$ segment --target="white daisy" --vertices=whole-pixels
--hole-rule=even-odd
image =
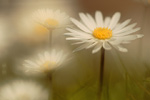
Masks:
[[[36,42],[34,43],[38,42],[37,43],[42,41],[48,38],[46,38],[52,31],[53,30],[64,27],[65,28],[69,23],[69,19],[68,21],[69,16],[65,13],[64,12],[60,12],[60,10],[57,10],[55,11],[51,9],[40,9],[32,13],[31,16],[23,18],[22,26],[21,31],[21,35],[23,35],[23,40],[28,41],[26,40],[33,42],[33,43]]]
[[[67,56],[66,53],[64,56],[64,53],[62,51],[58,52],[55,51],[57,50],[53,50],[49,53],[50,52],[44,52],[44,54],[39,54],[38,57],[39,55],[38,59],[37,59],[34,61],[29,60],[25,60],[25,63],[22,65],[24,65],[23,69],[28,75],[28,73],[33,74],[40,75],[38,74],[42,75],[41,74],[45,75],[43,74],[48,74],[48,73],[50,74],[58,68],[60,68],[62,63],[64,62]]]
[[[65,14],[67,13],[61,12],[59,11],[61,10],[57,10],[55,11],[51,9],[40,9],[36,11],[33,13],[33,17],[32,15],[34,21],[39,25],[41,25],[49,29],[54,29],[62,27],[64,27],[68,24],[69,20],[68,21],[69,16],[67,15]],[[43,28],[38,28],[41,29]]]
[[[70,36],[65,39],[67,40],[71,40],[80,41],[73,44],[82,44],[82,45],[74,50],[74,51],[78,51],[84,49],[88,49],[94,47],[94,48],[91,53],[95,53],[101,50],[102,47],[107,50],[109,50],[113,47],[120,51],[125,52],[129,51],[125,48],[121,46],[121,44],[128,43],[129,43],[133,40],[143,37],[143,35],[141,34],[131,34],[139,30],[141,29],[139,28],[134,28],[136,25],[136,23],[134,23],[130,25],[128,25],[131,20],[129,19],[121,23],[119,23],[119,21],[121,14],[118,12],[116,12],[112,17],[106,17],[103,21],[103,16],[101,12],[100,11],[96,11],[95,15],[95,19],[89,14],[79,13],[80,19],[81,17],[81,22],[73,18],[71,18],[71,21],[80,29],[76,29],[68,28],[66,29],[70,32],[64,34],[68,36]]]
[[[18,81],[14,81],[13,83],[9,84],[7,84],[1,87],[0,90],[0,100],[48,100],[48,91],[44,89],[39,85],[33,82],[20,81],[20,80]]]

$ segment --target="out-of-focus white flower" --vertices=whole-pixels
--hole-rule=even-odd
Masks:
[[[25,60],[25,64],[24,62],[23,66],[24,64],[23,69],[26,73],[27,74],[39,75],[46,74],[50,74],[57,69],[61,67],[65,60],[67,56],[66,54],[65,54],[61,51],[57,52],[56,50],[52,50],[50,53],[46,51],[46,52],[43,53],[45,54],[40,54],[38,55],[38,59],[36,59],[33,61],[29,60]]]
[[[37,11],[33,12],[33,14],[32,15],[28,17],[23,20],[23,24],[22,27],[23,31],[21,30],[23,32],[21,32],[24,37],[22,37],[26,40],[38,42],[42,40],[45,40],[49,33],[51,34],[52,30],[55,30],[59,28],[63,28],[67,27],[67,24],[68,26],[70,19],[69,21],[69,16],[65,13],[64,12],[60,12],[60,10],[57,10],[55,11],[51,9],[38,9]]]
[[[0,90],[0,100],[48,100],[48,91],[43,89],[41,86],[33,82],[23,81],[20,80],[16,81],[12,82],[14,83],[8,84],[7,84],[1,87]]]
[[[79,21],[73,18],[71,18],[71,21],[80,29],[68,28],[66,29],[70,32],[64,34],[70,37],[65,38],[67,39],[65,40],[69,40],[80,41],[73,44],[82,44],[82,45],[74,50],[74,51],[78,51],[84,49],[88,49],[94,47],[94,48],[91,53],[95,53],[101,50],[102,47],[107,50],[109,50],[113,47],[122,52],[127,52],[128,50],[120,45],[122,44],[129,43],[133,40],[143,37],[143,35],[141,34],[131,34],[139,30],[141,29],[139,28],[134,28],[136,25],[136,23],[134,23],[130,25],[128,25],[131,20],[131,19],[126,20],[120,24],[119,21],[121,14],[118,12],[116,12],[112,17],[106,17],[103,21],[103,16],[101,12],[100,11],[96,11],[95,15],[95,19],[89,14],[79,13],[79,15],[81,19],[81,21]]]
[[[61,28],[59,27],[64,27],[68,24],[69,20],[68,21],[69,16],[67,15],[65,14],[67,13],[61,12],[59,11],[61,10],[57,10],[55,11],[51,9],[40,9],[36,11],[33,13],[33,19],[38,25],[42,25],[43,27],[47,27],[46,28],[51,30],[52,29]],[[38,28],[41,29],[43,28]]]

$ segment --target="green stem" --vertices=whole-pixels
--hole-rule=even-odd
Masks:
[[[48,37],[48,41],[47,46],[48,44],[48,50],[50,48],[51,50],[52,46],[52,34],[53,30],[49,29]]]
[[[49,88],[49,96],[48,100],[53,100],[53,87],[52,80],[53,82],[52,75],[53,74],[48,74],[47,76],[48,80],[49,84],[48,82]]]
[[[100,59],[101,57],[100,68],[100,72],[99,76],[100,74],[99,79],[100,77],[99,82],[100,88],[99,86],[100,90],[99,89],[100,94],[99,99],[101,99],[103,88],[102,90],[103,86],[103,82],[104,74],[104,69],[105,55],[105,51],[103,47],[101,50],[101,54]]]

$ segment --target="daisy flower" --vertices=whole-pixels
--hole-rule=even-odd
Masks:
[[[101,50],[102,47],[107,50],[109,50],[113,47],[122,52],[127,52],[128,50],[120,45],[122,44],[129,43],[133,40],[143,37],[143,35],[141,34],[131,34],[136,32],[141,29],[139,28],[134,28],[136,25],[136,23],[134,23],[130,25],[128,25],[131,20],[131,19],[126,20],[120,24],[119,21],[121,14],[118,12],[116,12],[112,17],[106,17],[104,20],[102,14],[100,11],[96,11],[95,16],[95,18],[94,18],[89,14],[79,13],[79,15],[81,19],[81,21],[79,21],[73,18],[70,18],[70,19],[78,28],[79,29],[73,28],[68,28],[66,29],[70,32],[64,34],[70,37],[65,38],[67,39],[65,40],[70,40],[79,41],[72,44],[83,44],[74,50],[74,51],[78,51],[84,49],[88,49],[93,47],[92,53],[95,53]]]
[[[0,92],[0,100],[48,100],[48,91],[43,89],[41,86],[33,82],[20,81],[19,79],[19,81],[15,81],[10,84],[7,84],[1,87]]]
[[[39,31],[44,31],[44,32],[49,30],[58,28],[63,27],[64,27],[68,24],[69,20],[68,21],[69,16],[67,15],[65,14],[67,13],[61,12],[59,11],[61,10],[57,10],[55,11],[51,9],[40,9],[36,11],[35,11],[32,16],[34,21],[36,22],[36,27],[38,27],[34,29],[37,29]]]
[[[55,51],[57,50],[52,50],[50,53],[46,51],[46,52],[43,53],[45,54],[40,54],[38,55],[38,59],[37,59],[33,61],[29,60],[25,60],[25,64],[24,62],[23,66],[24,64],[23,69],[28,75],[28,73],[33,74],[41,75],[42,74],[52,74],[50,73],[61,67],[62,63],[64,62],[67,56],[68,55],[64,55],[64,53],[62,51],[58,52]]]
[[[23,36],[23,40],[28,41],[26,40],[33,42],[33,43],[36,42],[34,43],[40,42],[48,38],[47,37],[47,36],[50,37],[47,35],[51,34],[52,31],[56,29],[64,27],[65,28],[69,23],[69,19],[68,21],[69,16],[64,12],[60,12],[60,10],[55,10],[57,11],[50,9],[38,9],[38,10],[32,13],[31,16],[23,18],[21,29],[21,33]]]

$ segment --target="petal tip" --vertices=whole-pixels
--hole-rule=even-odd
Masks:
[[[138,37],[136,38],[141,38],[145,35],[142,34],[140,34],[136,36]]]

